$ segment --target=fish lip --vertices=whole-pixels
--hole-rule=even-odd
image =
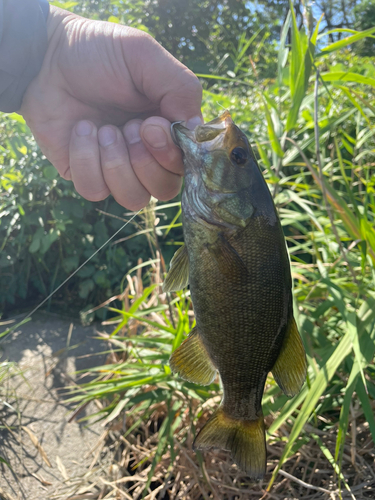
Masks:
[[[202,125],[197,125],[193,131],[189,129],[183,125],[184,121],[178,121],[171,123],[171,128],[170,128],[172,140],[177,146],[182,147],[178,138],[179,133],[186,137],[196,144],[202,144],[214,142],[211,140],[206,140],[201,141],[198,137],[200,131],[209,129],[213,130],[216,129],[219,137],[223,132],[225,133],[229,126],[233,124],[233,121],[230,114],[228,110],[226,110],[222,115],[215,119]]]
[[[176,121],[171,124],[171,136],[173,141],[177,146],[181,148],[181,144],[179,139],[179,135],[185,136],[193,142],[196,142],[195,137],[194,131],[191,130],[182,125],[185,122],[181,121]]]
[[[188,154],[194,151],[195,155],[198,151],[207,153],[218,149],[223,149],[225,138],[234,125],[233,121],[229,112],[226,110],[222,115],[215,119],[202,125],[198,125],[192,130],[191,130],[185,126],[183,121],[176,121],[171,124],[171,136],[174,143],[177,146],[182,150],[184,154]]]
[[[178,121],[171,123],[170,130],[171,136],[173,141],[175,145],[179,146],[179,144],[176,137],[174,129],[174,127],[178,125],[183,123],[183,121]]]

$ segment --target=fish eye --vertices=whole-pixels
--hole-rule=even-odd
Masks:
[[[248,158],[247,152],[241,147],[237,147],[232,150],[231,155],[231,159],[238,165],[244,165],[246,162]]]

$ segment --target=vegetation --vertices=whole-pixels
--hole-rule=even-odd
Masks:
[[[374,224],[375,202],[374,157],[375,75],[374,60],[354,48],[375,34],[375,27],[363,32],[334,30],[330,41],[327,31],[320,33],[319,22],[314,27],[301,25],[292,9],[286,17],[278,44],[266,46],[263,32],[237,35],[235,50],[224,53],[229,66],[210,66],[212,73],[201,75],[204,86],[204,115],[207,120],[217,116],[222,108],[228,109],[236,122],[249,136],[279,210],[291,257],[296,317],[306,349],[309,366],[307,382],[299,395],[288,401],[270,376],[263,401],[270,448],[269,473],[266,488],[270,491],[280,472],[300,481],[298,494],[314,493],[310,498],[373,498],[375,482],[370,470],[374,457],[375,429],[375,366],[373,360],[375,349],[375,242]],[[195,324],[188,290],[166,297],[158,287],[163,279],[163,257],[167,260],[182,238],[179,202],[148,207],[143,215],[142,224],[123,248],[128,252],[130,243],[138,244],[148,256],[125,275],[117,293],[102,305],[112,315],[105,323],[113,328],[106,336],[110,346],[109,363],[91,370],[94,380],[72,389],[72,399],[81,405],[93,399],[101,400],[102,408],[96,416],[112,426],[121,458],[122,474],[133,478],[117,484],[124,493],[133,497],[164,498],[260,498],[263,485],[254,486],[227,461],[224,453],[192,454],[191,444],[196,428],[201,426],[221,393],[218,381],[208,387],[200,387],[183,381],[171,374],[167,360]],[[51,239],[69,254],[68,228],[94,235],[95,216],[91,206],[74,195],[75,200],[89,220],[77,219],[60,228],[56,209],[52,213],[54,222],[40,232],[39,246],[19,222],[16,230],[10,229],[4,249],[12,248],[22,236],[28,234],[29,253],[43,252]],[[24,221],[21,208],[26,202],[35,212],[35,206],[27,195],[27,173],[38,166],[40,171],[51,172],[49,165],[40,157],[31,139],[25,136],[27,151],[15,147],[11,175],[24,177],[23,191],[14,190],[18,180],[2,174],[2,182],[12,183],[5,200],[8,220]],[[73,195],[65,181],[48,181],[48,173],[37,187],[43,192],[49,189],[56,204]],[[290,498],[290,484],[280,481],[272,498]],[[274,75],[269,75],[262,62],[267,57],[273,57]],[[87,245],[76,250],[85,255],[92,252],[92,239],[87,238]],[[30,162],[30,170],[14,168],[16,162]],[[126,424],[123,429],[116,418],[125,412]],[[111,201],[104,211],[119,215]],[[9,128],[25,126],[9,117]],[[317,464],[332,473],[315,474]],[[150,262],[145,233],[154,252]],[[119,283],[124,272],[122,268],[113,272]],[[103,269],[103,279],[111,280],[113,276]],[[92,224],[87,233],[79,225]],[[106,3],[119,9],[120,2]],[[106,287],[109,298],[114,285]],[[11,149],[6,143],[4,159]],[[114,245],[108,252],[115,252],[119,245]],[[52,221],[48,213],[42,220]]]
[[[59,177],[57,172],[41,153],[22,118],[15,114],[3,115],[0,125],[0,162],[3,161],[0,173],[0,185],[2,194],[0,201],[0,312],[39,302],[56,288],[117,230],[126,222],[126,210],[111,199],[96,204],[83,199],[75,191],[71,183]],[[108,246],[77,274],[54,300],[54,307],[61,311],[74,310],[77,314],[80,309],[92,307],[119,290],[118,277],[135,264],[139,257],[148,258],[150,250],[142,240],[130,238],[125,245]],[[130,225],[120,234],[123,238],[132,234],[133,230]]]

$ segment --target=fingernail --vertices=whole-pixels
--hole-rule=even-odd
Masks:
[[[80,136],[87,136],[91,134],[93,129],[93,128],[91,123],[87,121],[81,121],[76,125],[75,130],[77,135]]]
[[[129,145],[141,142],[140,131],[141,124],[139,123],[132,123],[124,128],[124,136],[126,140]]]
[[[201,125],[204,123],[202,117],[200,116],[195,116],[187,121],[186,123],[186,127],[191,130],[194,130],[196,126]]]
[[[112,127],[106,126],[108,127],[104,127],[99,130],[98,135],[99,142],[102,147],[106,147],[109,146],[115,142],[117,137],[116,136],[116,132]]]
[[[153,125],[147,125],[143,131],[143,137],[150,146],[155,149],[161,149],[167,146],[168,140],[167,135],[161,127]]]

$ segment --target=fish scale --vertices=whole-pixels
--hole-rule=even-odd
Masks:
[[[184,221],[184,227],[190,225],[185,238],[187,249],[193,249],[193,255],[189,259],[189,268],[190,288],[196,316],[198,330],[202,332],[203,342],[220,374],[223,385],[226,411],[237,417],[234,407],[238,406],[237,400],[247,401],[250,412],[253,407],[256,414],[261,414],[260,400],[252,401],[249,393],[253,387],[263,391],[259,386],[259,377],[263,380],[274,365],[283,340],[287,319],[286,315],[283,325],[279,320],[288,308],[291,298],[290,283],[285,286],[282,279],[283,262],[287,257],[284,243],[279,246],[279,251],[271,263],[267,252],[263,252],[262,258],[259,258],[260,248],[254,245],[254,224],[250,223],[236,241],[229,240],[248,268],[249,278],[236,283],[229,277],[224,277],[214,260],[207,266],[206,261],[193,259],[195,254],[204,251],[206,242],[194,230],[194,221]],[[275,345],[274,349],[265,350],[264,344]],[[249,297],[257,297],[257,300],[249,305]],[[267,237],[263,236],[261,241],[267,246]],[[275,342],[275,332],[279,330],[280,334]],[[222,289],[222,294],[211,292]],[[203,286],[195,286],[196,282],[205,284]],[[249,371],[249,359],[253,365]],[[263,259],[268,263],[263,266]]]
[[[185,188],[182,199],[182,214],[185,245],[177,251],[171,262],[171,267],[163,286],[165,292],[181,289],[189,283],[196,321],[196,326],[185,341],[172,354],[170,364],[173,371],[186,380],[204,385],[213,381],[218,370],[222,382],[223,398],[219,407],[198,434],[194,443],[196,449],[221,448],[230,451],[234,461],[253,478],[262,478],[266,469],[265,430],[261,402],[267,376],[270,371],[285,394],[292,396],[298,393],[304,381],[306,372],[306,357],[293,315],[291,272],[283,231],[270,193],[245,135],[233,122],[229,113],[225,112],[222,116],[191,131],[179,124],[173,126],[172,131],[175,141],[182,149],[185,169]]]

